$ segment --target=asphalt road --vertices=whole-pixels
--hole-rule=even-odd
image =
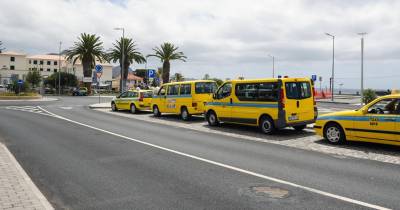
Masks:
[[[57,209],[260,209],[364,209],[370,204],[376,207],[399,208],[400,176],[400,166],[373,161],[334,156],[277,145],[251,141],[214,134],[203,133],[171,126],[131,120],[87,109],[86,105],[97,102],[98,98],[80,97],[63,97],[60,101],[41,103],[41,108],[64,118],[45,115],[43,110],[35,108],[23,111],[6,109],[12,104],[0,104],[0,136],[22,166],[38,187]],[[36,103],[24,102],[15,106],[36,106]]]

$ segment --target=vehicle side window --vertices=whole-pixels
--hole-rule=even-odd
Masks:
[[[161,96],[165,95],[166,91],[166,86],[162,86],[158,92],[157,95],[163,95]]]
[[[397,99],[390,98],[386,99],[383,99],[370,106],[368,110],[368,113],[373,114],[398,114],[398,105],[399,105],[398,101],[400,101]]]
[[[150,92],[143,92],[142,94],[144,99],[145,98],[152,98],[153,94],[153,93],[149,91]]]
[[[210,93],[214,93],[217,87],[217,86],[215,82],[196,82],[195,85],[195,93],[197,94]]]
[[[400,115],[400,99],[397,100],[397,101],[395,114]]]
[[[225,98],[231,95],[232,88],[232,84],[230,83],[226,83],[218,89],[216,96],[217,99],[220,99]]]
[[[121,96],[118,97],[122,98],[126,98],[128,96],[128,92],[125,92],[119,95]]]
[[[167,95],[178,95],[178,93],[179,85],[170,85],[167,92]]]
[[[132,98],[137,97],[138,97],[138,92],[134,92],[130,91],[129,93],[128,91],[128,97]]]
[[[182,84],[180,87],[180,95],[190,95],[191,93],[191,84]]]
[[[236,95],[240,101],[255,101],[272,102],[276,102],[278,99],[278,94],[279,92],[278,87],[278,83],[274,82],[276,83],[270,82],[272,83],[257,83],[237,84],[236,87]]]

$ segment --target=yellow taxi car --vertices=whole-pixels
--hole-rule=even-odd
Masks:
[[[130,90],[120,94],[120,95],[112,99],[111,103],[111,107],[113,111],[124,110],[130,110],[131,113],[135,113],[138,111],[150,111],[152,95],[153,95],[153,91],[151,90]]]
[[[378,98],[360,109],[352,111],[343,111],[322,115],[317,118],[314,128],[317,134],[325,138],[329,143],[336,144],[344,143],[346,140],[351,141],[359,141],[379,143],[395,145],[400,145],[400,94],[395,95],[389,95]]]
[[[307,78],[271,78],[269,79],[237,80],[228,81],[221,85],[217,91],[213,96],[213,100],[206,104],[205,118],[210,126],[215,126],[222,122],[258,126],[263,133],[271,134],[279,129],[290,126],[298,130],[304,129],[306,125],[314,123],[317,115],[317,111],[314,97],[313,84],[311,80]]]
[[[191,115],[202,114],[204,113],[204,107],[205,103],[211,100],[212,95],[216,89],[217,85],[215,81],[211,80],[197,80],[193,81],[189,81],[168,83],[161,86],[157,94],[154,95],[151,104],[154,116],[157,117],[161,115],[161,113],[168,113],[179,114],[183,120],[189,120]]]

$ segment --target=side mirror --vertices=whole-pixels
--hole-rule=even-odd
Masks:
[[[212,98],[215,99],[216,99],[216,93],[213,93]]]

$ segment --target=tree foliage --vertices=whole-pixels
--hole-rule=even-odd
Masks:
[[[26,76],[26,82],[28,82],[33,88],[40,85],[40,83],[42,80],[41,76],[38,70],[34,69],[35,70],[30,70]]]
[[[366,89],[365,91],[364,89],[363,96],[363,100],[364,104],[367,104],[371,102],[377,98],[377,96],[375,92],[376,91],[374,91],[371,89]]]
[[[73,44],[75,45],[66,51],[67,59],[73,60],[73,65],[78,61],[82,62],[83,69],[83,73],[84,77],[92,77],[92,70],[96,64],[96,60],[99,60],[101,62],[107,58],[107,56],[103,48],[103,42],[101,42],[100,37],[94,34],[90,34],[82,33],[78,39],[79,40]],[[91,81],[84,84],[88,89],[89,95],[91,92]]]
[[[44,84],[47,86],[53,87],[54,88],[58,87],[59,73],[60,75],[60,83],[61,87],[75,87],[78,85],[78,81],[76,76],[73,74],[65,72],[56,72],[58,73],[54,73],[48,77],[44,80]]]
[[[170,74],[170,61],[175,60],[180,60],[185,62],[187,58],[182,51],[178,51],[179,48],[170,43],[166,42],[167,43],[163,43],[160,47],[157,47],[153,48],[154,54],[147,55],[150,57],[156,57],[160,59],[160,60],[163,64],[163,76],[162,74],[163,83],[167,83],[169,82]]]
[[[116,40],[116,43],[113,44],[113,48],[108,51],[107,57],[109,61],[117,62],[117,60],[120,64],[120,68],[123,69],[123,74],[122,72],[121,78],[123,79],[123,83],[122,86],[125,87],[129,69],[129,66],[135,62],[140,64],[146,62],[146,60],[143,55],[139,52],[137,46],[133,40],[134,39],[128,38],[121,38],[120,40]],[[122,66],[122,52],[123,50],[124,58],[124,63]],[[120,91],[123,91],[122,87]]]
[[[1,54],[3,50],[5,50],[4,46],[3,48],[2,45],[3,47],[3,42],[1,40],[0,43],[0,52]]]
[[[184,81],[184,76],[180,73],[175,73],[173,77],[173,80],[177,82]]]

